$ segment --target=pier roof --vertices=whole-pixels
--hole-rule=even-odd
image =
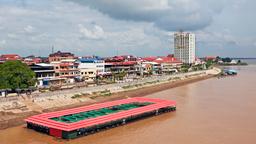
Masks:
[[[171,106],[176,106],[176,102],[174,101],[165,100],[148,98],[140,97],[136,97],[138,98],[131,98],[109,102],[80,107],[71,109],[54,112],[46,113],[33,116],[26,119],[24,121],[28,122],[48,127],[65,131],[70,131],[75,130],[81,128],[88,127],[96,125],[105,123],[111,121],[120,119],[134,115],[141,114],[147,112],[153,111],[160,108]],[[53,120],[52,118],[54,118],[67,115],[76,114],[82,112],[90,111],[113,106],[124,104],[132,103],[133,102],[147,102],[154,103],[149,105],[124,111],[97,117],[83,120],[76,122],[70,123],[66,123]]]

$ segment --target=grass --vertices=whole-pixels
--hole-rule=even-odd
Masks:
[[[83,95],[80,94],[76,94],[71,97],[72,99],[79,98]]]
[[[100,96],[111,96],[112,95],[111,91],[106,89],[107,90],[101,91],[100,92]]]
[[[82,93],[80,94],[76,94],[71,97],[72,99],[79,98],[83,96],[89,96],[91,94],[86,93]]]
[[[142,84],[128,85],[121,87],[124,89],[128,89],[136,87],[141,87],[145,85],[153,84],[161,82],[159,81],[161,80],[158,80],[154,81],[146,82]]]
[[[99,97],[105,97],[113,95],[112,94],[110,90],[104,89],[106,90],[101,91],[93,92],[91,96],[90,97],[91,99],[95,99]]]
[[[132,85],[126,85],[128,86],[124,86],[121,88],[126,89],[128,89],[136,87]]]

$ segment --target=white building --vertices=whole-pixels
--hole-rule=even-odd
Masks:
[[[232,64],[237,64],[237,61],[235,60],[233,60],[229,63]]]
[[[184,63],[191,64],[191,63],[195,63],[195,59],[196,59],[195,55],[196,41],[195,34],[182,32],[178,32],[174,34],[174,57],[178,59]]]
[[[96,80],[96,69],[80,69],[80,75],[84,81],[89,82],[94,82],[92,81]]]
[[[82,69],[90,69],[90,70],[94,69],[96,71],[96,75],[104,74],[105,70],[105,64],[104,60],[97,58],[83,58],[79,59],[79,61],[78,70],[79,68],[81,72]]]

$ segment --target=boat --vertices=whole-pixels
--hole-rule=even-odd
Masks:
[[[238,73],[236,70],[232,69],[227,69],[229,70],[224,70],[224,74],[225,73],[228,75],[237,75]]]

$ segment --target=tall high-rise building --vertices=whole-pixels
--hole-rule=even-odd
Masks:
[[[191,64],[195,62],[195,57],[196,41],[195,34],[184,32],[178,32],[174,34],[174,57],[180,60],[184,63]]]

